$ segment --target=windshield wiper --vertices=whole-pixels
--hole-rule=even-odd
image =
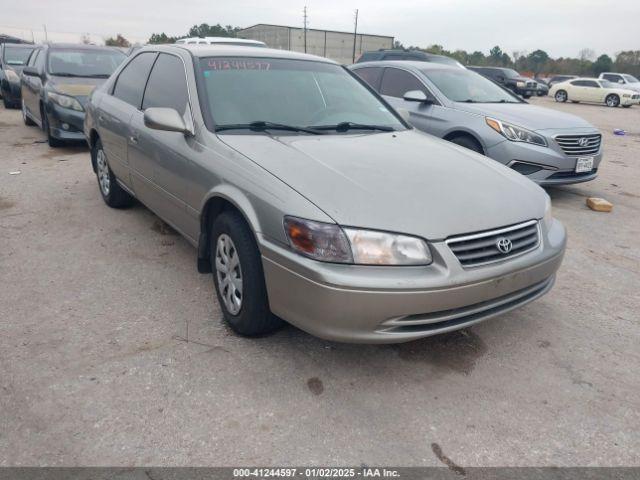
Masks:
[[[328,125],[310,126],[310,128],[317,130],[335,130],[338,132],[345,132],[349,130],[366,130],[391,131],[396,131],[393,127],[382,125],[376,125],[362,124],[351,122],[342,122],[335,125]]]
[[[278,130],[298,132],[302,132],[317,135],[321,133],[317,131],[309,128],[262,121],[255,121],[247,124],[226,124],[215,126],[215,132],[227,130],[242,129],[262,132],[268,129],[271,130]]]
[[[79,74],[67,72],[53,72],[50,74],[54,76],[69,77],[90,78],[107,78],[111,75],[105,74]]]

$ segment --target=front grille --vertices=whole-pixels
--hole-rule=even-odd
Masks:
[[[526,82],[526,86],[529,88],[537,88],[537,84],[534,82]]]
[[[557,172],[546,178],[549,179],[576,179],[589,176],[596,174],[598,169],[595,168],[588,172],[577,173],[574,171],[565,171]]]
[[[573,157],[576,156],[595,155],[599,152],[601,143],[601,134],[593,134],[591,135],[559,135],[555,137],[556,141],[566,155]],[[580,145],[580,141],[587,142],[583,145]]]
[[[446,242],[449,247],[463,267],[472,267],[504,260],[523,254],[536,248],[540,240],[539,226],[535,219],[521,224],[490,231],[450,238]],[[504,247],[511,247],[500,250],[498,245],[501,241]]]

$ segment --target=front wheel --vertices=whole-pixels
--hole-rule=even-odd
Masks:
[[[50,126],[46,112],[42,111],[42,123],[44,132],[47,137],[48,145],[53,148],[62,147],[65,142],[52,136]]]
[[[211,242],[210,247],[214,285],[225,322],[237,333],[244,336],[255,336],[269,333],[281,327],[285,323],[270,312],[261,258],[254,236],[249,227],[241,215],[232,211],[225,211],[216,218],[211,226],[210,235]]]
[[[558,90],[555,95],[554,98],[556,102],[563,103],[567,101],[568,97],[567,92],[563,90]]]
[[[530,94],[524,94],[522,95],[524,99],[528,99],[531,98],[532,95]]]
[[[624,105],[621,107],[625,108],[629,108],[632,106],[630,105]]]
[[[124,208],[130,206],[133,202],[133,198],[118,184],[115,176],[108,165],[106,154],[101,142],[98,138],[92,150],[93,161],[95,165],[98,182],[101,195],[105,203],[112,208]]]
[[[618,107],[620,103],[620,99],[618,95],[614,94],[611,94],[606,97],[605,102],[608,107]]]
[[[36,125],[34,121],[28,116],[25,104],[23,99],[21,102],[21,108],[23,121],[26,126],[34,126]]]
[[[478,153],[482,154],[484,153],[481,145],[474,139],[468,136],[462,135],[461,136],[457,136],[450,139],[449,141],[456,144]]]

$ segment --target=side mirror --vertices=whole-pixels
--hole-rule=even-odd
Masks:
[[[425,103],[434,103],[423,91],[417,90],[413,90],[405,93],[403,97],[405,101]]]
[[[144,122],[145,126],[151,129],[191,134],[191,132],[185,123],[181,115],[176,110],[169,108],[147,108],[144,113]]]
[[[37,76],[39,77],[40,75],[37,69],[37,68],[30,66],[32,67],[25,67],[22,71],[22,73],[26,76]]]

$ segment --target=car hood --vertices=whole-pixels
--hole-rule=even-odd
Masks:
[[[546,193],[534,183],[503,165],[466,149],[413,130],[403,132],[315,136],[287,135],[278,136],[225,134],[219,136],[225,143],[273,174],[305,197],[341,225],[383,230],[416,235],[432,240],[443,239],[452,235],[475,232],[513,224],[544,216]]]
[[[496,119],[532,130],[564,129],[579,128],[596,128],[583,119],[577,116],[525,103],[498,104],[494,103],[477,104],[455,103],[453,108],[470,113],[492,117]]]
[[[78,97],[86,97],[98,86],[106,82],[106,78],[67,77],[50,76],[48,83],[48,87],[60,93],[71,96]]]

